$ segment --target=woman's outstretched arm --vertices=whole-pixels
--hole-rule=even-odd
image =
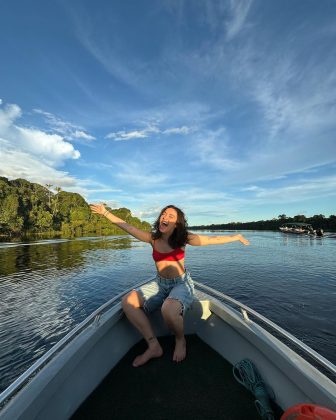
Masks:
[[[245,245],[249,245],[250,243],[249,241],[240,234],[234,235],[216,236],[200,235],[189,233],[187,243],[193,246],[197,246],[212,245],[229,243],[231,242],[238,241]]]
[[[144,231],[133,226],[109,212],[103,204],[91,204],[90,207],[93,213],[101,215],[105,217],[110,221],[128,233],[137,239],[144,242],[151,243],[151,233]]]

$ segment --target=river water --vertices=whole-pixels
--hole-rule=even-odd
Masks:
[[[155,274],[150,245],[138,241],[128,236],[46,240],[22,243],[0,243],[0,392],[4,389],[35,361],[94,310],[123,290]],[[264,315],[297,337],[334,363],[336,359],[335,345],[336,341],[336,239],[331,237],[316,238],[305,236],[286,235],[280,232],[249,231],[243,234],[252,242],[248,248],[238,243],[203,247],[186,247],[186,265],[191,272],[193,278],[237,299]],[[231,234],[231,231],[216,234]]]

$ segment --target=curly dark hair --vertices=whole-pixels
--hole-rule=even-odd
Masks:
[[[179,247],[185,246],[187,242],[188,234],[187,228],[188,226],[186,216],[182,210],[173,205],[168,205],[161,210],[160,214],[156,220],[153,225],[152,234],[152,239],[154,240],[159,239],[162,235],[159,229],[160,219],[163,213],[169,208],[174,209],[177,213],[177,220],[176,227],[171,235],[168,239],[168,243],[171,248],[175,249]]]

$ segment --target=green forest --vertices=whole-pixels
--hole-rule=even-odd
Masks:
[[[80,236],[93,234],[98,235],[115,235],[126,234],[122,230],[101,216],[92,214],[88,204],[80,194],[62,191],[60,187],[54,187],[49,184],[45,186],[30,182],[24,179],[9,180],[4,177],[0,177],[0,236],[27,236],[37,234],[42,234],[50,236]],[[132,216],[131,211],[125,208],[111,210],[117,216],[136,227],[149,231],[151,228],[150,224]]]

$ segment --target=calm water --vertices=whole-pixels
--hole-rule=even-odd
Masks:
[[[54,344],[99,306],[126,288],[155,274],[150,245],[125,237],[106,237],[102,238],[84,238],[72,240],[51,240],[27,243],[0,243],[0,391],[6,387]],[[204,247],[187,247],[186,263],[195,280],[209,285],[241,301],[277,323],[336,364],[335,346],[336,338],[336,238],[315,238],[286,235],[279,232],[255,232],[243,233],[252,242],[249,248],[236,243]]]

